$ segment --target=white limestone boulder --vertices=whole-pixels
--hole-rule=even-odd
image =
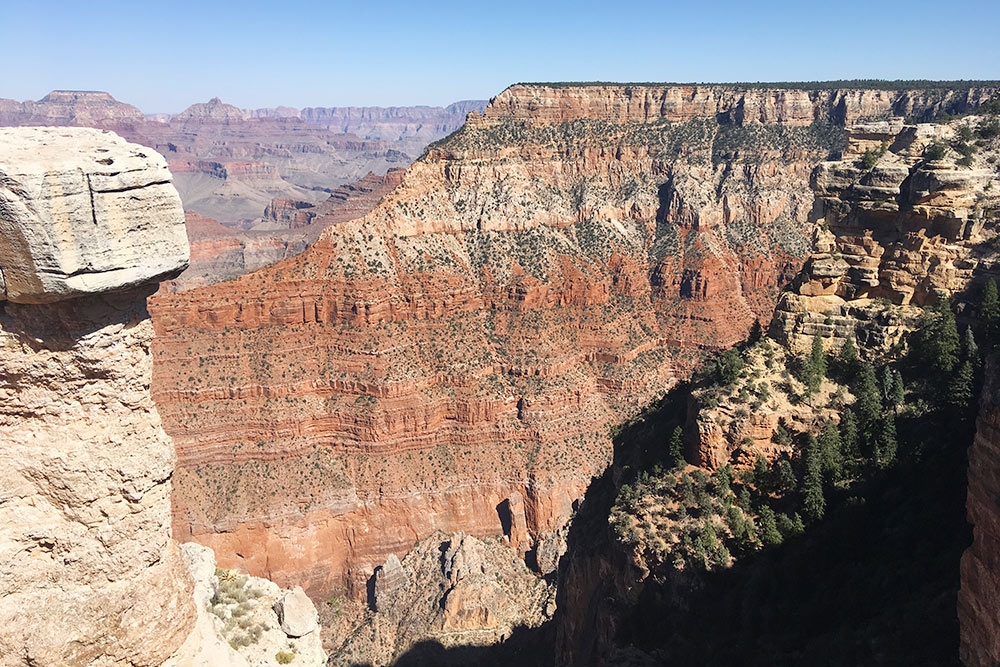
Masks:
[[[23,303],[45,303],[90,294],[119,290],[174,276],[188,266],[189,254],[182,205],[163,157],[154,150],[128,142],[110,131],[82,128],[16,127],[0,129],[0,299]]]
[[[292,589],[284,591],[280,598],[276,601],[273,608],[278,618],[281,630],[290,637],[301,637],[310,633],[318,628],[318,613],[313,603],[300,587],[296,586]]]

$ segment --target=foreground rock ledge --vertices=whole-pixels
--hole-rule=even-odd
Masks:
[[[189,253],[182,206],[163,157],[149,148],[129,143],[109,131],[80,128],[0,128],[0,287],[0,298],[21,303],[44,303],[79,296],[129,288],[176,275],[188,265]]]
[[[180,203],[160,155],[106,132],[80,129],[21,128],[0,130],[0,262],[6,282],[6,299],[0,305],[0,665],[159,665],[176,651],[195,626],[192,579],[169,532],[171,480],[175,454],[149,394],[152,368],[149,346],[153,333],[145,302],[158,277],[182,270],[188,261]]]

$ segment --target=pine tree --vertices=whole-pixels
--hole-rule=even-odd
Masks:
[[[958,362],[960,347],[960,340],[954,315],[947,300],[942,299],[939,304],[925,314],[922,325],[915,334],[916,352],[920,361],[933,371],[940,375],[948,375]]]
[[[847,462],[852,462],[857,461],[860,457],[859,436],[857,422],[853,409],[848,409],[844,411],[840,424],[840,428],[841,442],[843,457]]]
[[[810,366],[813,373],[817,379],[817,386],[827,376],[827,361],[822,338],[818,332],[813,337],[810,359]]]
[[[781,493],[786,493],[794,490],[797,485],[797,480],[790,462],[787,459],[783,458],[776,462],[773,471],[773,475],[776,485]]]
[[[832,483],[839,481],[843,475],[843,464],[842,443],[839,430],[832,420],[828,420],[823,426],[818,439],[822,464],[822,472],[825,479]]]
[[[724,499],[728,498],[731,491],[732,469],[729,464],[727,464],[720,468],[716,474],[715,486],[719,496]]]
[[[845,380],[849,382],[853,379],[857,372],[858,360],[857,350],[853,338],[848,337],[841,347],[838,356],[838,364],[840,372]]]
[[[683,467],[686,463],[683,452],[683,435],[681,427],[679,425],[674,428],[669,444],[669,450],[668,452],[671,464],[676,468]]]
[[[819,520],[823,516],[825,509],[825,499],[823,493],[822,458],[817,440],[810,433],[808,437],[805,452],[805,473],[803,481],[803,503],[802,507],[804,518],[810,523]]]
[[[905,401],[905,389],[902,376],[898,371],[893,371],[893,377],[894,381],[890,399],[894,408],[898,408],[903,406]]]
[[[753,473],[753,483],[759,493],[764,496],[771,494],[771,473],[766,459],[759,453],[756,458]]]
[[[887,365],[883,368],[882,389],[882,393],[885,405],[894,410],[902,404],[904,391],[901,375]]]
[[[976,341],[972,327],[965,328],[965,333],[963,337],[962,345],[963,359],[970,361],[974,366],[977,365],[980,359],[979,347]]]
[[[882,412],[881,394],[877,386],[876,376],[873,366],[867,362],[863,362],[860,367],[858,386],[855,392],[856,398],[855,406],[859,420],[861,443],[865,445],[866,449],[865,455],[873,455],[879,432],[879,423]]]
[[[759,513],[760,523],[760,532],[762,541],[765,547],[776,546],[781,544],[783,538],[777,527],[775,515],[772,509],[768,505],[763,505],[760,509]]]
[[[960,426],[967,424],[971,416],[974,394],[974,372],[971,362],[967,359],[959,364],[948,385],[946,394],[944,398],[945,405],[949,408],[955,424]]]
[[[690,476],[685,472],[681,477],[681,501],[686,506],[694,505],[696,501],[696,497],[692,480]]]
[[[876,441],[875,454],[876,464],[880,467],[887,467],[895,460],[897,449],[897,441],[895,421],[895,417],[891,414],[887,414],[880,421],[880,427],[878,437]]]
[[[984,286],[979,310],[979,317],[983,324],[984,340],[987,352],[991,350],[1000,343],[1000,300],[996,282],[990,277]]]

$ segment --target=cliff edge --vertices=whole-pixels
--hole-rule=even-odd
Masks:
[[[170,492],[174,461],[173,445],[163,429],[149,393],[152,369],[149,345],[153,335],[145,300],[160,278],[184,270],[188,252],[180,203],[161,155],[106,132],[87,129],[0,129],[0,268],[6,284],[0,300],[0,627],[0,665],[157,665],[173,654],[191,632],[195,617],[191,577],[170,534]]]

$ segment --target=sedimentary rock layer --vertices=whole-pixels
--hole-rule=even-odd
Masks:
[[[360,599],[375,567],[438,529],[493,536],[502,532],[505,501],[523,496],[527,549],[557,555],[548,538],[571,514],[572,504],[612,455],[608,430],[690,370],[703,350],[739,341],[755,318],[770,319],[778,292],[798,272],[812,239],[810,171],[844,146],[843,114],[799,109],[812,92],[764,91],[734,95],[726,89],[700,88],[715,101],[681,112],[632,111],[627,87],[560,88],[515,86],[409,168],[400,185],[364,218],[332,227],[305,253],[234,282],[156,298],[153,309],[157,332],[154,395],[178,447],[179,467],[174,504],[174,532],[215,547],[221,562],[274,578],[279,584],[300,583],[313,595],[346,589]],[[850,114],[884,114],[925,94],[918,91],[848,91],[842,97],[863,99]],[[640,94],[685,100],[699,90],[669,88]],[[740,117],[752,97],[761,109],[781,108],[781,113]],[[953,94],[931,90],[921,104],[939,104]]]
[[[961,568],[962,582],[959,594],[958,611],[960,623],[960,652],[963,662],[971,667],[984,667],[1000,663],[1000,621],[996,612],[1000,605],[1000,513],[995,500],[1000,496],[1000,357],[994,356],[987,368],[975,439],[970,449],[968,498],[967,503],[969,520],[973,525],[974,542],[963,555]]]
[[[999,231],[995,218],[1000,206],[1000,177],[994,165],[1000,154],[1000,142],[994,137],[979,140],[972,156],[963,162],[959,129],[964,127],[974,138],[992,119],[973,116],[947,123],[903,125],[901,121],[863,124],[851,128],[849,146],[840,160],[820,163],[813,176],[818,212],[824,228],[816,231],[813,254],[792,287],[780,300],[771,332],[797,349],[805,349],[817,332],[836,348],[847,338],[853,338],[862,350],[885,354],[913,326],[921,306],[935,303],[941,296],[948,298],[991,276],[1000,277],[992,243]],[[932,144],[944,151],[940,159],[928,159],[925,155]]]

